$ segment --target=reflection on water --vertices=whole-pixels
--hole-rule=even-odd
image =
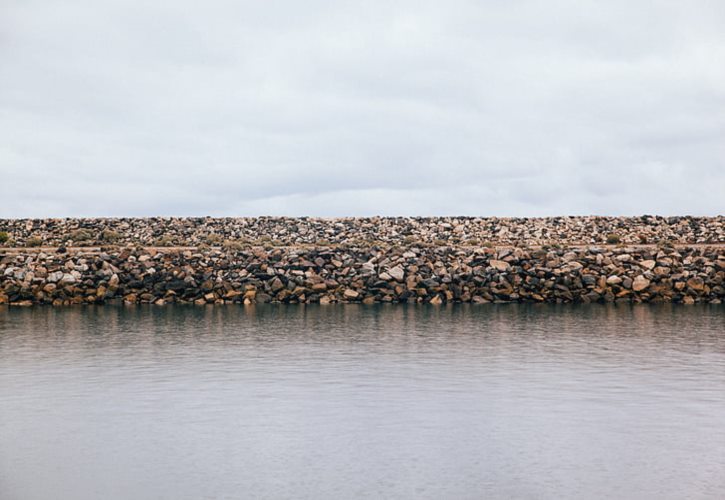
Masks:
[[[642,498],[725,497],[725,314],[723,306],[447,306],[345,306],[185,307],[115,307],[0,309],[0,499],[99,498],[494,498]]]

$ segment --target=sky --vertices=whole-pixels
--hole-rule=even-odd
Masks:
[[[725,214],[725,3],[721,0],[658,1],[628,0],[359,1],[89,0],[2,0],[0,14],[0,217],[133,216],[230,216],[285,215],[298,216],[447,215],[499,216],[688,214]]]

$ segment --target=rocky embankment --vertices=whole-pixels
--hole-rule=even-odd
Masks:
[[[155,304],[184,303],[205,304],[278,302],[282,303],[387,302],[442,303],[535,302],[632,302],[721,303],[725,295],[725,245],[655,246],[628,246],[622,245],[573,247],[569,246],[532,248],[520,246],[504,247],[425,245],[410,243],[386,246],[342,243],[334,246],[221,248],[205,247],[189,249],[130,246],[99,249],[77,248],[0,249],[0,304],[47,304],[150,303]]]
[[[414,218],[406,217],[341,218],[336,219],[268,217],[246,218],[143,218],[0,219],[0,233],[6,233],[6,246],[29,247],[132,245],[164,247],[179,246],[190,247],[223,245],[228,247],[277,246],[393,245],[398,246],[471,246],[510,245],[514,246],[628,244],[692,244],[725,243],[725,217],[663,217],[653,216],[631,217],[592,217],[509,218],[457,217]]]

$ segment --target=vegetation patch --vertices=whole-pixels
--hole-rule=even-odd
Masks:
[[[614,233],[611,233],[607,235],[606,240],[607,244],[618,244],[622,241],[619,235]]]
[[[25,242],[27,247],[39,247],[43,244],[43,240],[39,237],[30,237]]]
[[[99,236],[101,240],[108,243],[112,243],[117,241],[120,239],[121,235],[117,232],[113,230],[108,229],[104,229]]]

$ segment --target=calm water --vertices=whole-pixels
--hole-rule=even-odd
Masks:
[[[63,499],[341,498],[725,498],[725,308],[668,306],[580,307],[492,305],[478,307],[352,306],[67,308],[0,309],[0,500]]]

